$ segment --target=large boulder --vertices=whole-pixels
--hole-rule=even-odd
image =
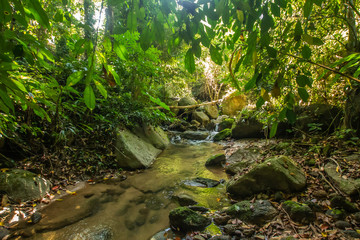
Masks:
[[[207,115],[212,119],[217,119],[219,112],[217,107],[216,104],[207,104],[209,105],[204,105],[204,110]]]
[[[245,149],[240,149],[235,152],[227,159],[226,164],[225,170],[228,174],[233,175],[234,175],[241,172],[245,170],[255,163],[260,157],[260,149],[256,147]]]
[[[134,132],[137,136],[153,145],[156,148],[164,150],[170,143],[169,139],[167,135],[159,126],[155,127],[151,125],[146,125],[144,124],[143,126],[135,128]]]
[[[255,166],[247,173],[241,176],[235,176],[227,183],[227,190],[232,196],[242,198],[248,197],[254,194],[269,190],[274,192],[279,191],[289,193],[303,190],[306,186],[306,177],[304,173],[296,164],[293,160],[285,156],[276,156],[268,159],[262,163]]]
[[[209,158],[208,159],[205,164],[206,168],[207,167],[222,166],[222,164],[225,164],[226,158],[225,154],[223,153],[218,154],[214,155]]]
[[[201,111],[194,111],[192,114],[192,120],[195,120],[201,124],[202,126],[206,126],[210,121],[209,117],[203,112]]]
[[[235,204],[226,209],[225,212],[229,215],[233,217],[235,217],[245,222],[258,225],[262,225],[270,221],[277,215],[277,211],[268,200],[256,200],[255,202],[247,201],[242,201]]]
[[[120,167],[134,169],[142,168],[146,168],[150,166],[158,155],[161,153],[161,150],[156,148],[148,142],[137,136],[128,130],[124,129],[118,131],[117,136],[116,150],[117,160]]]
[[[0,172],[0,191],[5,192],[9,198],[17,202],[21,202],[25,201],[41,199],[50,191],[51,183],[43,178],[31,172],[23,170],[17,169],[13,169],[4,172]]]
[[[197,104],[196,100],[190,97],[183,97],[183,99],[182,97],[178,103],[178,106],[189,106]]]
[[[211,224],[211,220],[192,210],[186,207],[180,207],[171,211],[169,215],[170,224],[173,229],[184,233],[192,231],[199,231],[204,230],[207,226]]]
[[[240,121],[236,123],[236,125],[232,130],[232,136],[234,139],[251,138],[264,138],[265,136],[264,132],[263,131],[263,124],[261,123],[257,120],[253,118],[248,118],[246,119],[240,119]]]
[[[337,185],[340,190],[348,195],[353,196],[358,196],[360,191],[360,179],[347,178],[347,179],[342,178],[341,174],[337,171],[337,165],[331,162],[326,164],[324,169],[326,173],[332,181],[333,182]]]
[[[232,94],[225,98],[221,105],[222,109],[222,113],[226,115],[233,116],[237,115],[238,111],[240,111],[245,107],[247,103],[245,95],[238,95],[238,93],[236,92],[232,93]]]

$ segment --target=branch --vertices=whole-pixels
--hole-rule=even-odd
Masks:
[[[348,1],[347,4],[350,5],[350,6],[354,12],[359,16],[357,17],[360,17],[360,13],[358,9],[356,8],[352,2],[353,1]]]
[[[309,63],[320,67],[326,69],[342,76],[358,82],[360,82],[360,79],[356,78],[352,76],[341,72],[335,69],[329,67],[325,65],[313,62],[313,61],[302,58],[291,54],[279,52],[281,53],[288,56],[296,58]]]
[[[196,108],[201,106],[214,104],[220,101],[221,100],[215,100],[215,101],[199,104],[192,105],[186,106],[169,106],[170,109],[181,109]],[[160,106],[155,106],[157,107],[151,107],[148,109],[164,109],[164,108]]]

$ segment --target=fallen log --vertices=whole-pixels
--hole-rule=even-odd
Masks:
[[[221,100],[215,100],[217,101],[208,102],[199,104],[184,106],[167,106],[171,109],[183,109],[196,108],[201,106],[214,104],[220,101]],[[149,109],[164,109],[164,107],[158,106],[154,107],[150,107]]]

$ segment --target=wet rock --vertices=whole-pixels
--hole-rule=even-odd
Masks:
[[[330,204],[331,207],[334,208],[344,209],[346,211],[350,213],[354,213],[359,211],[355,206],[355,205],[350,202],[345,198],[341,196],[336,196],[331,199]]]
[[[230,216],[226,215],[221,215],[219,216],[215,216],[213,220],[216,225],[221,225],[219,226],[226,225],[230,219]]]
[[[231,236],[238,235],[242,236],[241,235],[241,231],[240,234],[239,233],[240,226],[233,224],[228,224],[224,226],[223,229],[224,233],[229,235]]]
[[[269,190],[274,191],[280,191],[288,193],[293,192],[300,191],[304,189],[306,185],[306,178],[304,173],[301,168],[299,168],[293,160],[285,156],[276,156],[268,159],[264,162],[257,165],[246,174],[239,177],[232,178],[227,185],[227,190],[232,196],[242,198],[250,196],[254,194]]]
[[[203,112],[201,111],[194,111],[192,114],[192,120],[195,120],[199,122],[202,126],[206,126],[210,121],[209,117]]]
[[[239,93],[235,92],[225,98],[221,105],[222,111],[223,114],[232,116],[237,115],[237,112],[242,110],[246,105],[247,104],[246,97],[245,95],[239,95],[237,94]]]
[[[285,201],[283,204],[283,208],[289,215],[292,220],[298,223],[304,224],[308,224],[314,221],[315,221],[315,215],[311,208],[306,204],[296,202],[292,201]]]
[[[205,213],[210,211],[208,208],[200,206],[189,206],[188,208],[194,211],[202,213]]]
[[[185,233],[191,231],[199,231],[204,230],[207,226],[211,224],[211,220],[192,210],[188,208],[184,207],[180,207],[171,211],[169,215],[170,224],[173,229],[178,230],[181,232]]]
[[[332,181],[333,182],[338,186],[340,190],[348,195],[352,196],[356,196],[359,195],[360,189],[360,179],[352,179],[354,178],[343,179],[336,170],[337,166],[333,163],[329,163],[325,165],[325,171],[326,173]]]
[[[101,228],[93,229],[87,229],[81,233],[75,235],[73,239],[83,239],[100,240],[112,240],[113,238],[113,236],[112,229],[108,227],[99,227]]]
[[[140,227],[141,226],[143,226],[146,222],[146,216],[142,215],[138,215],[135,220],[135,224]]]
[[[232,133],[231,129],[225,129],[221,131],[214,136],[213,140],[216,141],[220,141],[226,139],[228,137],[230,137]]]
[[[342,209],[330,209],[332,210],[328,210],[327,209],[326,214],[330,216],[335,220],[342,220],[346,218],[346,214],[344,210]]]
[[[265,138],[265,135],[263,131],[263,126],[260,122],[255,119],[251,118],[247,119],[242,119],[238,122],[237,122],[235,126],[232,130],[232,136],[234,139],[253,138]]]
[[[347,236],[358,239],[360,238],[360,234],[356,231],[352,230],[344,230],[343,233]]]
[[[219,116],[218,115],[219,112],[217,107],[216,104],[207,104],[209,105],[204,105],[204,109],[205,113],[210,117],[208,118],[215,119]]]
[[[161,231],[157,233],[149,239],[152,240],[162,240],[173,239],[173,238],[175,235],[172,231],[171,229],[168,229]]]
[[[335,222],[335,226],[340,229],[344,229],[343,230],[347,228],[351,228],[351,224],[345,221],[340,220]]]
[[[231,240],[232,238],[230,236],[226,235],[222,235],[220,236],[214,236],[211,238],[209,239],[212,240]]]
[[[257,200],[253,203],[249,201],[242,201],[235,204],[231,206],[227,209],[225,211],[229,216],[235,217],[245,222],[257,225],[262,225],[269,221],[270,221],[277,215],[277,211],[268,200]]]
[[[153,224],[159,221],[160,217],[158,214],[154,214],[154,215],[150,217],[149,222],[151,224]]]
[[[200,127],[201,123],[196,120],[193,120],[189,123],[191,123],[191,125],[196,127],[196,128]]]
[[[36,212],[30,216],[32,217],[30,218],[32,223],[35,224],[39,223],[42,218],[42,214],[40,212]]]
[[[186,139],[193,140],[205,140],[209,135],[210,134],[206,131],[191,131],[190,130],[183,132],[181,135],[181,137]]]
[[[220,132],[221,131],[225,129],[232,129],[232,127],[235,121],[235,119],[231,118],[227,118],[223,120],[219,123],[218,127]]]
[[[117,132],[116,152],[117,160],[120,167],[134,169],[142,168],[146,168],[150,166],[158,155],[161,153],[161,150],[156,148],[151,144],[140,138],[128,130],[124,129]]]
[[[215,187],[220,184],[220,182],[216,180],[209,179],[207,178],[197,177],[197,178],[190,180],[185,180],[183,183],[186,185],[196,187],[210,188]]]
[[[1,227],[0,228],[0,239],[2,239],[6,237],[6,236],[10,234],[9,230],[5,229],[7,228]]]
[[[187,130],[187,126],[186,126],[180,122],[176,122],[172,124],[168,127],[168,130],[181,132],[185,132]]]
[[[205,166],[209,167],[216,166],[220,166],[225,163],[226,159],[226,157],[224,153],[219,154],[211,156],[207,161],[206,160]]]
[[[131,221],[128,219],[126,219],[124,223],[125,223],[126,228],[131,231],[132,229],[133,231],[136,227],[136,226],[135,222]]]
[[[177,194],[179,195],[174,195],[173,198],[175,200],[179,203],[180,206],[186,206],[195,205],[199,202],[197,202],[190,196],[186,194]]]
[[[311,201],[305,201],[305,205],[306,203],[313,211],[314,212],[323,212],[322,207],[316,203]]]
[[[3,172],[0,172],[0,191],[5,192],[11,200],[18,202],[41,199],[46,195],[46,193],[50,191],[51,183],[43,178],[31,172],[23,170],[17,169],[14,169]]]

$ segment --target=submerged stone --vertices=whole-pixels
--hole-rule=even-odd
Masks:
[[[191,180],[185,180],[184,183],[186,185],[196,187],[210,188],[215,187],[220,184],[220,182],[216,180],[209,179],[207,178],[198,177]]]
[[[183,132],[181,135],[181,137],[186,139],[193,140],[205,140],[209,135],[210,134],[206,131],[191,131],[190,130]]]
[[[180,207],[171,211],[169,215],[170,224],[173,229],[184,233],[192,231],[200,231],[204,230],[207,226],[211,224],[211,220],[192,210],[186,207]]]

